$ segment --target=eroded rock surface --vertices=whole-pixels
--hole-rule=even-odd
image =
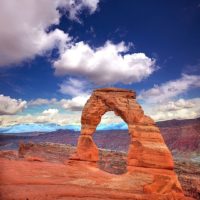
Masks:
[[[143,192],[153,194],[153,193],[166,194],[171,194],[171,197],[176,199],[175,197],[183,194],[181,186],[173,170],[174,164],[172,156],[164,141],[159,129],[151,118],[145,115],[141,107],[136,100],[136,94],[134,91],[115,88],[105,88],[101,89],[98,89],[94,91],[83,109],[81,121],[82,126],[81,130],[81,134],[79,138],[76,153],[71,158],[72,161],[81,161],[89,163],[96,163],[98,160],[98,149],[92,138],[93,134],[101,120],[101,118],[107,111],[114,111],[114,113],[122,118],[128,125],[129,132],[131,139],[127,159],[127,173],[138,177],[139,183],[142,179],[141,185]]]
[[[180,193],[166,192],[169,186],[167,177],[161,181],[166,181],[166,185],[159,188],[159,193],[151,192],[152,188],[159,187],[160,180],[153,183],[153,179],[158,179],[162,178],[154,170],[150,173],[146,174],[141,168],[136,168],[134,173],[120,173],[125,170],[125,167],[126,154],[120,152],[100,150],[99,170],[96,166],[87,165],[89,164],[83,161],[75,162],[71,165],[67,163],[67,159],[74,153],[75,148],[69,145],[46,143],[35,144],[33,143],[28,143],[20,146],[19,152],[13,151],[0,151],[0,175],[1,179],[0,194],[0,199],[7,200],[31,199],[44,200],[66,199],[87,200],[95,200],[99,199],[106,200],[122,200],[126,199],[133,200],[178,200],[192,200],[192,198],[186,198]],[[184,166],[185,171],[181,180],[184,185],[187,183],[187,188],[191,190],[185,194],[191,194],[198,199],[198,189],[196,186],[196,191],[193,191],[194,185],[193,178],[191,183],[185,182],[189,179],[184,178],[187,170]],[[198,166],[189,171],[195,173],[199,173]],[[165,173],[171,173],[170,170],[166,170]],[[199,180],[198,175],[195,180]],[[35,159],[36,156],[41,159]],[[187,178],[191,177],[190,173]]]

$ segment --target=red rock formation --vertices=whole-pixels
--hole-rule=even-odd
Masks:
[[[192,199],[184,197],[182,189],[173,168],[174,166],[172,157],[160,133],[153,120],[145,115],[141,107],[136,101],[136,95],[133,91],[113,88],[95,90],[83,109],[82,118],[82,128],[76,151],[69,162],[63,161],[63,157],[56,153],[60,161],[56,161],[55,156],[50,154],[53,147],[47,149],[48,156],[40,151],[39,145],[29,144],[31,145],[21,144],[19,151],[19,159],[15,153],[12,157],[11,152],[6,152],[6,157],[0,157],[0,175],[1,179],[0,192],[0,199],[43,199],[81,199],[94,200],[98,199],[107,200],[121,199],[142,200],[181,200]],[[123,119],[128,125],[131,142],[127,158],[127,172],[121,175],[111,174],[97,168],[96,164],[99,158],[98,153],[98,149],[92,137],[97,125],[100,123],[102,115],[108,111],[113,111]],[[58,150],[63,152],[65,147]]]
[[[161,169],[173,169],[174,166],[171,154],[164,142],[159,130],[156,126],[153,120],[149,117],[145,116],[143,111],[140,105],[136,101],[136,96],[135,92],[128,90],[112,88],[101,89],[95,90],[83,109],[81,121],[82,124],[81,135],[78,142],[77,153],[77,159],[81,160],[92,161],[98,161],[98,151],[96,146],[93,141],[92,136],[101,120],[101,117],[108,111],[114,111],[116,115],[120,116],[128,125],[129,129],[129,133],[131,137],[131,144],[129,148],[128,159],[128,166],[149,167]]]
[[[84,107],[82,114],[81,123],[82,124],[81,133],[78,142],[76,154],[70,160],[77,160],[81,161],[94,162],[98,161],[98,149],[92,138],[92,136],[101,120],[101,118],[107,111],[114,111],[114,113],[122,118],[128,125],[129,133],[131,137],[131,142],[128,153],[127,162],[128,174],[137,174],[143,181],[143,189],[144,193],[158,193],[163,194],[170,193],[182,195],[182,190],[176,175],[173,170],[174,166],[172,156],[164,141],[159,129],[151,118],[145,115],[141,107],[136,100],[136,93],[130,90],[114,88],[105,88],[103,89],[98,89],[94,91]]]

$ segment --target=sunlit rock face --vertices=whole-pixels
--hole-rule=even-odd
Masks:
[[[113,88],[106,88],[102,89],[98,89],[93,92],[90,98],[87,102],[83,110],[82,115],[81,122],[82,126],[81,131],[81,135],[79,138],[77,150],[77,155],[80,160],[91,161],[98,161],[98,150],[92,138],[92,136],[101,120],[102,116],[109,111],[114,111],[115,114],[119,116],[128,124],[129,132],[131,139],[131,143],[129,147],[128,157],[127,162],[128,166],[147,167],[162,169],[173,169],[174,166],[173,161],[171,154],[164,141],[161,135],[159,130],[152,119],[144,114],[144,112],[141,107],[136,100],[136,93],[130,90],[121,89]]]
[[[134,91],[116,88],[104,88],[95,90],[94,90],[91,96],[85,105],[82,114],[81,123],[82,125],[81,130],[81,134],[79,138],[76,153],[72,156],[71,160],[78,161],[85,161],[88,163],[95,163],[99,160],[98,149],[93,140],[93,134],[101,120],[101,118],[107,111],[113,111],[116,115],[121,117],[127,124],[131,140],[127,157],[127,174],[137,175],[145,193],[159,193],[163,194],[168,193],[182,193],[182,189],[176,175],[173,170],[174,166],[172,155],[165,143],[159,129],[151,118],[145,115],[143,110],[136,100],[136,94]]]

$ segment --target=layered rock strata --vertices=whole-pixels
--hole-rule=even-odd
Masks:
[[[90,98],[87,102],[83,110],[82,115],[81,122],[82,126],[81,130],[81,134],[78,141],[77,152],[77,159],[82,160],[94,162],[98,161],[98,149],[92,138],[92,136],[101,120],[101,118],[106,112],[110,111],[114,111],[115,114],[119,116],[128,124],[129,132],[131,139],[131,143],[129,148],[127,164],[129,166],[146,167],[162,169],[173,169],[174,166],[172,156],[163,139],[160,133],[159,129],[151,118],[145,115],[141,107],[136,100],[136,96],[135,92],[128,90],[112,88],[107,88],[103,89],[99,89],[94,91]]]
[[[83,108],[81,120],[81,134],[79,138],[76,152],[70,160],[83,161],[91,163],[95,163],[99,160],[98,148],[94,142],[92,136],[101,120],[101,118],[107,111],[113,111],[116,115],[121,117],[128,125],[128,129],[131,139],[131,145],[130,143],[127,159],[127,166],[128,174],[136,176],[142,180],[142,185],[144,193],[157,193],[164,194],[168,193],[173,194],[182,194],[182,190],[176,175],[173,170],[174,164],[171,153],[165,143],[159,129],[151,118],[145,115],[143,110],[136,100],[136,94],[134,91],[116,88],[104,88],[95,90]]]

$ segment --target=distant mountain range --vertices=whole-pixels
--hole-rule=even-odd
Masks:
[[[200,118],[196,118],[198,119],[180,120],[172,120],[160,122],[157,123],[158,127],[159,126],[165,141],[171,150],[178,150],[183,152],[194,151],[199,151],[200,153]]]
[[[174,155],[180,155],[187,158],[188,154],[190,158],[193,157],[200,163],[200,118],[195,119],[183,120],[173,120],[158,122],[157,125],[159,126],[166,143]],[[36,142],[52,142],[57,143],[70,144],[74,146],[77,144],[77,140],[80,133],[79,131],[67,130],[56,130],[58,131],[43,133],[45,132],[33,132],[18,134],[0,135],[0,149],[13,149],[17,148],[19,142],[23,140],[25,142],[29,141]],[[128,130],[103,130],[97,131],[94,135],[94,139],[96,143],[99,148],[115,150],[120,151],[127,151],[130,140],[128,133]]]
[[[28,133],[29,135],[33,132],[51,132],[61,130],[67,130],[80,131],[80,125],[61,125],[53,123],[31,123],[27,124],[18,124],[5,127],[0,127],[0,134],[17,134]],[[126,123],[122,122],[123,123],[114,124],[116,123],[106,124],[100,124],[97,128],[97,130],[125,130],[128,128]],[[30,131],[31,129],[31,133]]]

